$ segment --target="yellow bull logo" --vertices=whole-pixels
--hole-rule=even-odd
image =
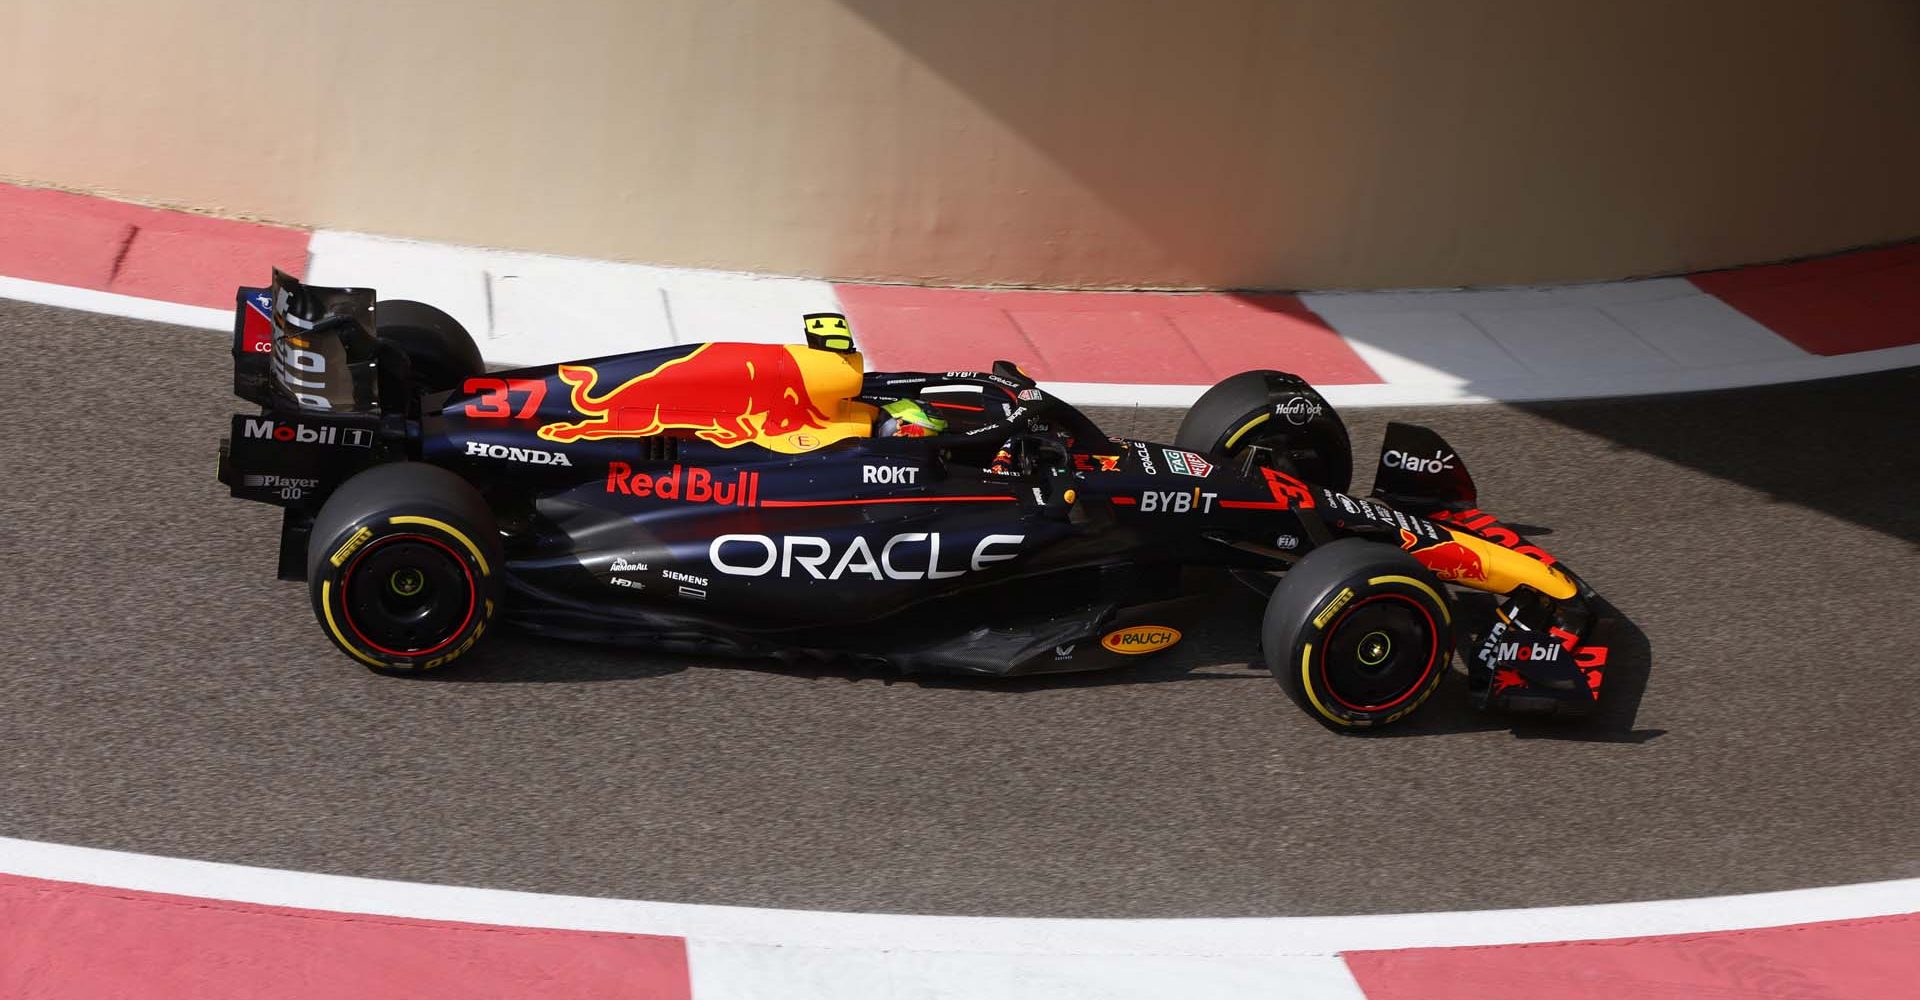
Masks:
[[[547,423],[536,432],[541,438],[557,442],[657,436],[672,431],[691,431],[695,437],[729,448],[750,442],[785,453],[803,452],[841,438],[869,433],[871,412],[845,400],[859,389],[860,357],[783,345],[709,343],[612,388],[601,390],[599,370],[590,365],[561,365],[556,376],[571,387],[571,405],[582,421]]]

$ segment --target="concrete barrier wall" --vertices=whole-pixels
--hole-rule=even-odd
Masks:
[[[1680,271],[1820,252],[1920,234],[1920,5],[1908,0],[1666,2],[1345,0],[967,0],[541,0],[537,2],[0,0],[0,176],[277,221],[617,259],[847,278],[953,283],[1344,288],[1567,281]]]

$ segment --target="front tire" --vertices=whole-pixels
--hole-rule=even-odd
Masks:
[[[1380,543],[1361,539],[1343,539],[1312,550],[1281,578],[1269,601],[1262,625],[1262,644],[1266,662],[1281,685],[1318,720],[1332,729],[1349,732],[1386,726],[1413,714],[1439,686],[1450,662],[1453,646],[1451,607],[1439,582],[1411,556]]]
[[[405,462],[373,467],[351,478],[331,495],[317,516],[308,549],[309,593],[316,617],[334,645],[373,670],[387,672],[416,672],[444,666],[470,651],[489,628],[500,600],[503,552],[492,514],[476,491],[452,472],[422,463]]]

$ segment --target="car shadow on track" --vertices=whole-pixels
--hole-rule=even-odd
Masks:
[[[1607,637],[1608,663],[1602,694],[1591,716],[1558,718],[1484,712],[1472,706],[1462,663],[1477,649],[1480,635],[1462,635],[1457,638],[1455,665],[1424,708],[1409,719],[1381,730],[1355,733],[1370,738],[1402,738],[1509,730],[1516,738],[1598,743],[1640,744],[1663,736],[1664,730],[1634,728],[1652,668],[1651,644],[1643,631],[1616,608],[1602,600],[1598,611],[1612,623]],[[1137,666],[1098,672],[998,679],[938,676],[881,678],[928,687],[988,691],[1014,695],[1063,689],[1194,681],[1256,681],[1263,685],[1274,683],[1256,648],[1248,650],[1244,641],[1203,641],[1188,651],[1177,650],[1149,658]],[[1257,618],[1263,599],[1241,590],[1236,598],[1221,594],[1216,617]],[[1492,621],[1494,600],[1491,595],[1456,591],[1455,598],[1465,620]],[[875,675],[834,667],[799,669],[787,666],[752,665],[748,668],[801,676],[858,678]],[[1222,621],[1216,634],[1231,635],[1234,626]]]
[[[506,627],[454,668],[406,676],[410,679],[435,682],[513,684],[568,684],[647,679],[668,676],[705,663],[701,658],[689,655],[637,653],[616,646],[559,640]]]
[[[1197,629],[1192,645],[1106,671],[1005,678],[907,674],[848,661],[799,663],[749,659],[732,660],[691,654],[643,653],[606,645],[561,640],[508,630],[456,670],[421,675],[421,679],[462,683],[570,684],[665,677],[692,668],[741,670],[822,681],[870,682],[1010,695],[1131,685],[1202,681],[1233,681],[1262,685],[1273,684],[1272,677],[1246,633],[1245,621],[1257,619],[1262,599],[1248,591],[1219,592],[1207,625]],[[1650,643],[1643,632],[1615,608],[1602,604],[1602,614],[1612,620],[1605,686],[1594,714],[1583,718],[1546,718],[1482,712],[1471,705],[1462,663],[1475,652],[1480,636],[1467,633],[1458,637],[1456,663],[1422,711],[1386,729],[1356,733],[1370,738],[1424,737],[1509,730],[1516,738],[1605,743],[1644,743],[1665,733],[1633,726],[1652,666]],[[1464,620],[1490,620],[1493,600],[1488,596],[1467,592],[1454,595]]]

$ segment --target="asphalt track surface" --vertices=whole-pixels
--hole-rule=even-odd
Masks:
[[[1456,675],[1407,729],[1368,739],[1329,733],[1291,704],[1257,662],[1257,599],[1226,592],[1208,626],[1179,647],[1119,674],[1014,683],[921,683],[676,658],[505,635],[439,679],[377,677],[332,650],[310,614],[302,586],[273,580],[277,510],[229,499],[214,479],[214,445],[234,409],[225,339],[213,333],[0,302],[0,663],[0,835],[308,871],[583,895],[814,909],[1036,916],[1249,916],[1500,907],[1694,896],[1920,876],[1917,644],[1920,520],[1915,459],[1920,370],[1721,394],[1562,404],[1348,413],[1365,464],[1387,418],[1424,419],[1472,463],[1485,506],[1510,522],[1554,528],[1537,539],[1592,581],[1625,617],[1603,717],[1581,727],[1476,716]],[[1101,413],[1113,433],[1171,437],[1174,413]]]

